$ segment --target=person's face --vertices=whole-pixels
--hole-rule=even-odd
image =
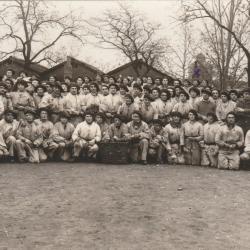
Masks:
[[[235,116],[231,114],[230,113],[227,117],[227,119],[226,119],[228,124],[230,125],[234,125],[235,123]]]
[[[60,120],[62,124],[66,124],[68,122],[68,118],[64,117],[60,117]]]
[[[40,119],[43,120],[47,120],[48,118],[48,113],[45,111],[41,111],[40,114]]]
[[[11,70],[9,70],[6,72],[6,76],[10,78],[14,75],[13,74]]]
[[[104,79],[104,83],[108,83],[109,82],[109,78],[106,76],[105,75],[103,81]]]
[[[181,89],[179,88],[175,88],[176,97],[177,95],[178,97],[181,91]]]
[[[180,117],[178,116],[173,116],[172,118],[173,122],[177,124],[178,123],[180,123]]]
[[[11,82],[6,80],[5,83],[7,89],[11,89],[12,87],[12,86]]]
[[[176,81],[176,79],[173,83],[174,86],[179,86],[179,81]]]
[[[104,86],[102,88],[102,92],[104,96],[105,94],[105,96],[109,94],[109,90],[108,87]]]
[[[219,92],[217,90],[213,90],[215,91],[212,91],[212,95],[213,99],[218,99],[219,96]]]
[[[26,113],[25,115],[26,121],[30,123],[33,122],[34,118],[34,115],[30,113]]]
[[[139,96],[140,94],[140,90],[138,88],[134,88],[133,91],[135,96]]]
[[[236,94],[235,93],[231,93],[230,96],[231,100],[235,102],[235,100],[236,102],[238,98]]]
[[[221,98],[222,102],[227,102],[228,100],[227,96],[225,95],[221,95]]]
[[[136,83],[141,85],[142,84],[142,80],[139,78],[137,78],[136,81]]]
[[[153,82],[151,77],[148,77],[147,80],[147,84],[151,85]]]
[[[0,94],[2,94],[0,95],[5,94],[6,90],[5,90],[4,86],[0,86]]]
[[[19,91],[24,91],[25,90],[25,86],[22,84],[18,84],[17,88],[18,88]]]
[[[152,93],[153,98],[155,99],[159,98],[159,92],[157,90],[153,90]]]
[[[184,81],[183,84],[186,88],[187,87],[189,86],[189,83],[186,81]]]
[[[195,87],[199,86],[199,82],[195,80],[193,82],[193,86],[195,86]]]
[[[94,85],[90,85],[90,92],[93,93],[97,93],[97,89]]]
[[[67,78],[64,80],[66,84],[70,84],[70,79]]]
[[[244,92],[243,94],[243,98],[247,100],[250,99],[250,93],[248,92]]]
[[[155,80],[155,84],[158,86],[162,84],[161,83],[160,79],[156,78]]]
[[[84,89],[83,87],[83,94],[86,95],[89,93],[89,89],[85,87]]]
[[[90,115],[86,115],[85,117],[85,121],[89,124],[91,124],[93,121],[93,117]]]
[[[203,95],[202,95],[204,100],[208,100],[209,99],[209,95],[207,93],[203,93]]]
[[[195,115],[193,113],[189,112],[188,117],[190,121],[194,121],[195,119]]]
[[[55,79],[52,75],[50,78],[49,76],[49,82],[51,83],[55,83]]]
[[[53,90],[54,94],[59,95],[61,94],[61,92],[59,88],[57,87],[55,87],[51,90]],[[51,93],[48,91],[47,89],[48,93]]]
[[[150,91],[147,89],[143,89],[143,94],[146,95],[150,94]]]
[[[159,124],[154,124],[154,128],[156,132],[157,132],[161,130],[161,125]]]
[[[39,83],[37,80],[33,80],[32,83],[33,86],[36,87],[40,84]]]
[[[77,87],[74,86],[70,88],[70,93],[73,95],[77,95]]]
[[[173,89],[168,89],[169,92],[171,97],[173,97],[174,93]]]
[[[190,91],[190,96],[193,98],[197,97],[197,93],[194,91]]]
[[[110,93],[112,94],[116,94],[117,90],[115,86],[111,86],[110,89]]]
[[[186,98],[185,94],[182,93],[182,95],[181,93],[179,99],[180,97],[180,101],[185,102],[186,102],[187,98]]]
[[[114,123],[116,127],[120,127],[122,123],[120,119],[119,118],[115,118],[114,121]]]
[[[88,77],[84,77],[84,81],[87,85],[90,81],[90,79]]]
[[[82,78],[77,78],[76,84],[77,82],[78,86],[80,86],[84,83],[83,82]]]
[[[97,115],[95,119],[98,124],[102,124],[103,122],[103,118],[101,116]]]
[[[202,88],[203,87],[206,87],[207,85],[207,83],[204,79],[201,83]]]
[[[143,83],[147,83],[147,77],[143,77],[142,79]]]
[[[52,85],[46,85],[46,90],[48,93],[52,93],[53,89],[51,86]]]
[[[123,83],[126,87],[127,86],[129,82],[127,78],[125,78],[123,79]]]
[[[120,95],[125,95],[126,94],[126,90],[124,88],[120,88]]]
[[[150,104],[150,100],[148,98],[144,98],[144,102],[148,107]]]
[[[168,98],[167,93],[163,92],[164,93],[161,93],[160,97],[162,101],[167,101]]]
[[[136,123],[139,123],[141,120],[139,115],[137,114],[133,114],[132,117],[132,121]]]
[[[62,84],[61,86],[63,90],[63,92],[67,92],[68,90],[68,88],[66,84]]]
[[[99,82],[101,82],[102,79],[100,75],[97,75],[96,77],[96,81]]]
[[[162,83],[165,87],[166,86],[168,85],[168,79],[167,78],[163,78]]]
[[[214,122],[214,118],[210,115],[208,115],[207,118],[209,124],[212,124]]]
[[[114,79],[113,78],[109,78],[109,84],[111,84],[115,83]]]
[[[27,75],[23,72],[21,72],[20,76],[21,78],[25,78],[26,76]]]
[[[43,88],[38,88],[37,91],[37,95],[39,96],[43,96],[44,95],[44,91]]]
[[[132,103],[132,102],[130,98],[126,98],[125,101],[127,105],[133,104]]]
[[[5,116],[5,121],[8,123],[12,123],[14,119],[14,118],[13,114],[9,113],[8,112]]]

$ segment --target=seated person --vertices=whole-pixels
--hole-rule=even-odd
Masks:
[[[250,130],[248,130],[248,132],[246,134],[245,140],[245,144],[244,153],[241,154],[240,157],[241,160],[250,160]]]

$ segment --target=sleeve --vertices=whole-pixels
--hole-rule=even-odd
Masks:
[[[241,127],[238,127],[239,131],[239,141],[236,143],[238,147],[242,147],[244,144],[244,133]]]
[[[141,133],[140,134],[141,139],[149,139],[150,135],[150,131],[148,126],[145,122],[143,125],[143,129]]]
[[[78,124],[75,129],[72,135],[72,139],[74,143],[79,137],[80,125],[81,124]]]
[[[1,116],[4,112],[4,104],[1,100],[0,102],[0,114]]]
[[[223,146],[224,142],[222,140],[222,129],[224,128],[220,127],[217,132],[215,136],[215,143],[220,146]]]
[[[96,125],[96,133],[95,140],[96,142],[100,142],[101,140],[101,130],[99,126],[100,125]]]

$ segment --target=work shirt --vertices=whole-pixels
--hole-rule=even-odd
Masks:
[[[85,120],[77,125],[72,135],[72,140],[75,141],[78,139],[82,139],[88,141],[93,140],[93,139],[97,142],[99,142],[101,139],[101,131],[99,125],[95,122],[90,123],[92,124],[88,124]]]
[[[225,103],[221,101],[222,102],[219,102],[216,108],[216,114],[218,119],[221,120],[225,120],[228,113],[235,110],[236,106],[236,103],[231,101],[229,101]]]
[[[72,123],[68,122],[67,121],[66,125],[63,124],[59,121],[54,125],[53,130],[51,134],[52,139],[53,138],[57,138],[60,137],[64,140],[71,140],[72,135],[75,129],[74,125]]]
[[[11,92],[10,95],[14,109],[16,106],[18,109],[19,104],[21,106],[23,106],[35,107],[35,105],[33,97],[27,92],[26,91],[22,92],[16,91],[18,92]]]
[[[74,95],[70,93],[68,93],[63,99],[63,106],[64,110],[68,111],[71,115],[71,113],[75,114],[79,114],[83,109],[84,103],[83,104],[83,99],[82,95]]]
[[[100,106],[100,105],[102,102],[102,95],[100,94],[94,94],[90,93],[86,96],[85,101],[85,105],[87,108],[92,105],[95,105]]]
[[[53,129],[54,126],[52,122],[48,120],[46,121],[42,121],[39,119],[37,119],[33,122],[37,125],[43,136],[43,139],[47,139],[51,136]]]
[[[158,115],[168,115],[170,112],[171,114],[171,112],[173,108],[172,103],[168,101],[165,102],[161,100],[160,100],[156,102],[155,103],[153,106],[153,108],[154,106]]]
[[[55,96],[49,94],[45,94],[40,103],[39,104],[39,108],[45,108],[43,107],[49,108],[54,111],[58,112],[63,110],[63,98],[61,96],[57,97],[53,97]]]
[[[185,117],[187,117],[188,113],[192,108],[193,110],[193,106],[190,103],[186,101],[187,102],[180,102],[182,101],[178,102],[179,103],[175,104],[172,111],[174,112],[178,112],[182,114]]]
[[[203,98],[202,100],[196,103],[195,108],[195,109],[199,114],[203,116],[207,116],[207,113],[215,113],[216,106],[213,102],[209,100],[205,101]]]
[[[132,121],[127,124],[128,128],[128,131],[130,135],[135,135],[139,134],[140,135],[140,139],[149,139],[149,128],[147,124],[143,121],[142,120],[140,124],[136,124]]]
[[[105,98],[105,105],[107,109],[106,111],[111,113],[115,113],[119,110],[118,109],[123,102],[123,101],[119,94],[115,94],[115,95],[110,94],[106,97]],[[103,103],[103,102],[104,101],[100,102]]]
[[[131,116],[133,112],[137,110],[134,104],[135,103],[133,103],[129,105],[128,105],[125,103],[124,103],[119,107],[118,112],[118,114],[122,115],[126,120],[126,121],[130,121],[131,120]]]
[[[151,122],[155,117],[156,119],[158,115],[156,109],[154,108],[152,104],[148,105],[148,106],[143,103],[142,103],[139,109],[139,111],[140,111],[142,115],[142,119],[146,122]]]
[[[204,135],[204,131],[203,126],[200,122],[197,121],[193,122],[188,121],[183,124],[184,133],[184,137],[199,137],[196,139],[201,140],[202,140]]]
[[[180,144],[182,147],[184,144],[184,130],[182,125],[178,126],[173,125],[173,124],[170,123],[166,125],[164,129],[165,130],[165,134],[167,135],[169,143],[172,144]]]
[[[204,126],[204,140],[205,144],[215,144],[215,138],[216,134],[220,128],[220,124],[219,126],[218,122],[215,122],[211,124],[207,123]]]
[[[111,139],[115,137],[120,138],[118,139],[127,138],[129,134],[128,132],[128,128],[126,124],[122,123],[120,127],[116,127],[114,123],[109,126],[108,134],[110,139]]]

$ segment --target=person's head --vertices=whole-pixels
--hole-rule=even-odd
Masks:
[[[116,94],[119,89],[120,88],[116,85],[118,84],[113,83],[109,85],[109,90],[110,94],[114,95],[115,94]]]
[[[103,82],[107,84],[109,83],[109,76],[108,75],[104,75],[103,78]]]
[[[17,86],[17,90],[22,92],[26,89],[27,85],[27,82],[23,80],[18,80],[16,84]]]
[[[189,89],[189,93],[191,97],[191,98],[195,98],[200,95],[200,92],[198,88],[194,87],[193,87]]]
[[[202,80],[200,86],[203,88],[208,87],[208,85],[209,85],[207,80]]]
[[[237,101],[238,97],[238,91],[236,90],[232,90],[228,93],[230,94],[230,99],[235,102]]]
[[[115,77],[111,76],[109,78],[109,85],[112,84],[114,84],[116,81]]]
[[[133,122],[138,123],[140,123],[142,119],[142,116],[140,112],[136,111],[133,112],[131,117]]]
[[[157,87],[156,87],[152,89],[152,98],[155,100],[159,98],[160,96],[160,89]]]
[[[144,96],[143,100],[146,106],[149,106],[152,100],[150,95],[148,94],[144,95]]]
[[[180,80],[179,79],[175,79],[173,82],[173,86],[175,87],[180,86],[182,85]]]
[[[52,88],[52,91],[53,95],[58,96],[60,96],[62,91],[62,89],[61,85],[57,83],[58,84],[54,84]]]
[[[19,77],[24,78],[26,78],[28,76],[27,73],[28,72],[22,71],[19,72]]]
[[[105,97],[106,96],[109,94],[109,87],[106,85],[102,85],[101,90],[102,88],[102,93]]]
[[[93,122],[94,118],[92,113],[90,112],[86,112],[85,117],[85,119],[86,123],[91,124]]]
[[[121,116],[116,114],[114,117],[114,124],[116,127],[120,127],[122,124],[122,117]]]
[[[220,98],[221,96],[221,101],[224,103],[229,101],[230,100],[230,96],[228,92],[227,91],[223,91],[222,93],[221,91]]]
[[[64,83],[61,83],[62,92],[66,93],[67,91],[68,93],[68,84],[66,82],[62,82]]]
[[[7,123],[12,123],[16,116],[14,112],[11,110],[6,110],[4,113],[4,118]]]
[[[122,84],[126,86],[130,83],[129,82],[128,78],[125,77],[124,79],[123,77]]]
[[[133,97],[129,94],[126,94],[125,97],[125,102],[127,105],[131,105],[134,101]]]
[[[8,78],[12,78],[14,75],[14,71],[11,69],[7,69],[6,74],[6,75]]]
[[[218,119],[215,113],[210,112],[208,113],[207,114],[207,119],[209,124],[211,124],[217,121]]]
[[[179,97],[180,94],[183,89],[179,86],[177,86],[173,89],[175,89],[175,96]]]
[[[159,119],[154,119],[152,122],[153,126],[155,131],[158,132],[161,130],[163,125],[161,120]]]
[[[36,113],[34,112],[36,111],[31,110],[27,110],[25,113],[25,118],[28,123],[32,123],[34,121]]]
[[[36,91],[37,95],[41,97],[44,96],[45,90],[44,86],[40,85],[35,88],[35,93]]]
[[[185,91],[181,91],[179,96],[179,100],[182,102],[186,102],[189,98],[189,96]]]
[[[99,90],[99,88],[97,84],[93,82],[89,84],[90,91],[92,94],[96,94]]]
[[[82,86],[83,82],[84,82],[82,76],[81,78],[80,76],[76,78],[76,83],[78,86]]]
[[[43,108],[44,109],[40,109],[39,111],[39,115],[41,120],[44,121],[48,120],[48,110]]]
[[[90,89],[88,85],[84,84],[83,86],[82,84],[82,91],[84,95],[86,95],[90,93]]]
[[[136,83],[140,85],[142,85],[143,81],[142,83],[142,78],[138,77],[136,79]]]
[[[142,92],[142,87],[139,85],[135,83],[133,86],[133,92],[134,96],[140,96]]]
[[[189,87],[191,84],[189,80],[187,79],[186,78],[183,82],[183,86],[185,87]]]
[[[231,126],[235,125],[236,121],[236,114],[233,112],[229,112],[226,116],[226,123],[230,126],[231,124]]]
[[[167,77],[165,77],[162,79],[162,83],[163,87],[167,87],[169,82]]]
[[[147,79],[147,84],[152,85],[153,84],[153,80],[152,77],[148,76]]]
[[[200,85],[200,81],[196,79],[195,80],[194,79],[192,83],[193,87],[198,87]]]
[[[49,78],[49,82],[52,83],[52,84],[56,82],[56,77],[54,76],[50,76]]]
[[[172,120],[172,122],[176,123],[174,124],[179,124],[181,122],[182,116],[180,112],[171,112],[170,116]]]
[[[192,111],[191,109],[188,113],[188,119],[191,121],[197,121],[198,119],[198,115],[197,111],[192,109]]]
[[[4,82],[7,90],[9,91],[12,90],[12,89],[14,85],[13,81],[10,79],[6,79]]]
[[[4,83],[2,82],[0,82],[0,95],[2,95],[6,93],[6,87]]]
[[[169,100],[170,98],[170,92],[169,94],[168,90],[163,89],[162,91],[161,89],[160,95],[160,99],[165,102]]]
[[[157,77],[156,79],[155,77],[154,83],[156,86],[160,86],[161,84],[161,79]]]
[[[55,83],[47,82],[45,86],[46,86],[46,89],[47,93],[51,94],[53,92],[53,88],[54,84]]]
[[[98,112],[100,113],[97,113],[95,117],[95,122],[96,120],[97,124],[101,124],[105,121],[105,117],[104,113]]]
[[[38,79],[34,78],[36,79],[32,79],[31,83],[33,87],[35,87],[39,86],[40,83]]]
[[[129,91],[127,87],[127,86],[122,84],[121,86],[120,84],[120,92],[119,90],[120,94],[120,95],[125,96],[128,91]]]
[[[85,84],[89,84],[91,80],[90,77],[86,76],[84,76],[84,82]]]
[[[151,94],[151,89],[149,85],[144,85],[143,88],[143,94],[146,95]]]
[[[209,100],[210,95],[211,97],[211,92],[210,92],[206,90],[202,90],[202,96],[203,100],[207,100],[205,101]]]
[[[67,76],[64,78],[64,82],[68,85],[70,85],[72,80],[71,77]]]
[[[59,113],[60,117],[60,122],[65,125],[65,123],[66,125],[69,119],[69,115],[65,112],[63,111]]]
[[[215,101],[216,100],[219,98],[220,94],[219,90],[215,89],[213,90],[212,91],[212,97]]]
[[[248,100],[250,99],[250,88],[247,88],[242,91],[243,97],[243,99]]]
[[[168,87],[167,90],[169,91],[171,98],[175,97],[175,89],[171,87]]]
[[[95,80],[97,83],[101,83],[102,81],[102,76],[99,74],[97,74],[95,78]]]
[[[69,90],[72,95],[77,95],[78,93],[78,88],[77,84],[73,83],[70,85],[70,89]]]

